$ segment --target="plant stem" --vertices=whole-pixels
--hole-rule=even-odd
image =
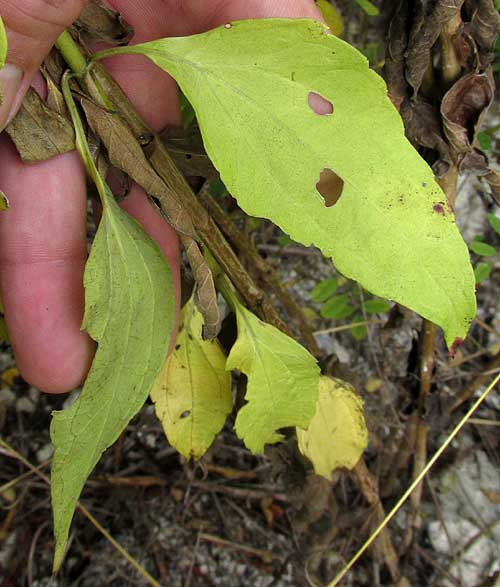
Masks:
[[[73,72],[77,77],[81,77],[87,72],[88,68],[87,60],[85,58],[80,49],[73,39],[70,33],[66,29],[58,38],[55,45],[64,57],[65,60]]]

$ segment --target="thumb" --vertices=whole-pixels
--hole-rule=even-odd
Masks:
[[[36,71],[63,30],[70,25],[78,16],[86,0],[25,0],[20,2],[15,0],[0,0],[0,13],[7,29],[8,45],[7,63],[0,73],[0,81],[2,101],[0,108],[0,132],[7,125],[16,113]]]

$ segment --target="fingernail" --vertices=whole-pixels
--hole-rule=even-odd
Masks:
[[[13,109],[15,100],[23,78],[23,72],[17,67],[11,64],[6,64],[0,71],[0,97],[2,98],[0,106],[0,131],[2,131],[8,124],[14,115]]]

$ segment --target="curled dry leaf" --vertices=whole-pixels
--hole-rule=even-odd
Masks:
[[[114,44],[125,45],[132,37],[134,33],[133,29],[123,18],[120,14],[104,5],[98,0],[88,0],[84,5],[83,9],[79,17],[73,25],[80,35],[83,41],[87,44],[94,43],[100,41]]]
[[[467,11],[470,15],[471,31],[475,40],[484,53],[490,54],[493,50],[500,28],[500,15],[494,3],[494,0],[467,0],[466,5]],[[486,60],[490,61],[491,57]]]
[[[33,163],[46,160],[57,155],[68,152],[74,149],[74,130],[68,119],[51,109],[31,87],[27,93],[17,114],[6,129],[11,138],[15,144],[23,162],[28,163]]]
[[[407,25],[410,7],[408,2],[401,1],[392,19],[389,27],[387,48],[384,69],[384,74],[388,87],[389,96],[395,107],[399,110],[402,103],[408,96],[408,84],[405,77],[405,54],[408,43],[408,38]]]
[[[323,376],[319,380],[319,392],[315,413],[306,430],[297,428],[297,434],[299,449],[312,463],[317,474],[331,480],[332,472],[341,467],[351,469],[357,464],[368,443],[368,434],[363,414],[362,402],[350,385],[341,380]]]
[[[112,164],[126,173],[150,195],[159,199],[162,204],[162,209],[166,212],[168,221],[179,233],[195,237],[195,231],[190,217],[177,199],[176,195],[154,171],[128,125],[115,113],[103,109],[90,100],[83,98],[81,102],[89,124],[95,134],[99,136],[107,150],[109,159]]]
[[[177,166],[181,170],[185,176],[199,176],[209,180],[218,177],[218,173],[208,157],[206,153],[198,126],[196,124],[192,124],[186,129],[179,127],[167,127],[161,134],[161,139],[164,143]]]
[[[443,98],[441,106],[441,112],[443,120],[444,131],[455,155],[461,155],[471,152],[474,136],[481,124],[487,109],[492,102],[494,95],[494,86],[492,80],[487,74],[470,73],[459,79],[448,91]]]
[[[215,436],[222,428],[227,417],[232,409],[231,374],[225,370],[226,358],[216,340],[207,341],[202,339],[203,318],[191,297],[183,309],[181,317],[181,324],[173,352],[166,360],[150,394],[155,406],[156,415],[161,422],[169,442],[187,459],[198,459],[208,450]]]

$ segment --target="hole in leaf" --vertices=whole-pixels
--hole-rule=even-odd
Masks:
[[[308,105],[316,114],[321,115],[329,115],[333,114],[334,108],[333,103],[328,100],[319,94],[311,91],[308,95]]]
[[[183,419],[188,418],[190,416],[191,412],[188,410],[187,410],[182,413],[181,412],[180,418]]]
[[[323,198],[325,207],[331,207],[337,203],[343,191],[344,181],[334,171],[329,168],[325,168],[321,171],[319,180],[316,184],[316,189]]]

